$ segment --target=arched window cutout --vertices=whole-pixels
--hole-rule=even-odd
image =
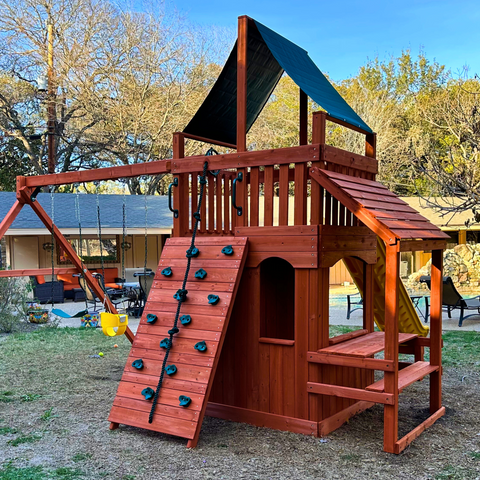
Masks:
[[[266,338],[272,338],[290,340],[294,340],[295,300],[295,269],[287,261],[275,257],[264,260],[260,265],[261,303],[261,315],[260,336]]]

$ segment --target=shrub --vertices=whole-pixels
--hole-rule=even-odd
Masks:
[[[4,332],[8,333],[17,329],[25,320],[28,308],[27,304],[29,293],[31,290],[31,286],[30,282],[26,282],[24,278],[12,277],[2,277],[0,280],[0,332]]]

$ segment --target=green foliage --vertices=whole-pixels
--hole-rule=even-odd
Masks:
[[[33,443],[41,439],[41,437],[37,435],[23,435],[14,439],[7,441],[7,444],[13,446],[17,446],[26,443]]]
[[[53,415],[53,407],[51,407],[42,414],[40,418],[43,421],[49,421],[55,417],[55,415]]]
[[[87,460],[93,457],[93,454],[91,453],[78,453],[73,456],[72,459],[74,462],[78,462]]]
[[[17,429],[16,428],[6,427],[0,427],[0,435],[14,434],[18,433]]]
[[[43,467],[39,466],[33,467],[22,467],[18,468],[11,465],[12,464],[8,464],[0,469],[0,480],[43,480],[46,478],[45,473]]]
[[[40,398],[42,396],[38,394],[34,394],[28,393],[20,396],[20,400],[23,402],[32,402]]]
[[[4,332],[8,333],[18,329],[19,325],[25,321],[28,308],[27,305],[28,295],[31,290],[31,285],[27,279],[16,277],[4,277],[0,279],[0,332]]]

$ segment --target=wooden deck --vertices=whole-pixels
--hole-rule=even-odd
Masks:
[[[382,351],[385,349],[385,332],[373,332],[368,334],[318,350],[318,353],[333,355],[342,355],[350,357],[366,358]],[[417,338],[417,334],[398,333],[398,343],[401,344]]]

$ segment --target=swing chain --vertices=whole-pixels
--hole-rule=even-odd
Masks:
[[[152,424],[155,409],[163,382],[166,367],[169,355],[173,342],[173,336],[179,331],[177,325],[179,318],[181,306],[184,300],[184,296],[180,295],[178,302],[173,326],[169,331],[169,341],[162,364],[161,374],[159,380],[152,403],[152,407],[149,416],[148,422]],[[200,188],[199,198],[197,206],[197,216],[194,215],[195,221],[189,251],[192,251],[195,247],[195,240],[200,219],[200,211],[204,195],[205,183],[205,179],[207,175],[208,162],[205,162],[200,182],[201,187]],[[187,264],[181,289],[178,291],[186,292],[186,285],[191,265],[192,257],[187,255]]]
[[[54,188],[53,184],[50,188],[51,202],[51,215],[52,220],[51,239],[52,248],[51,251],[51,267],[52,271],[51,286],[51,299],[52,311],[54,307],[54,289],[55,283],[54,285],[55,267],[54,259],[55,241],[54,233],[55,225],[55,219],[54,196]]]
[[[78,222],[79,230],[79,253],[81,264],[81,274],[80,272],[81,277],[86,284],[83,260],[83,246],[82,229],[81,222],[80,205],[79,188],[79,184],[74,184],[74,188],[76,189],[76,196],[75,201],[76,213],[76,217]],[[85,292],[85,305],[88,312],[88,300]],[[89,288],[87,284],[87,288]]]

